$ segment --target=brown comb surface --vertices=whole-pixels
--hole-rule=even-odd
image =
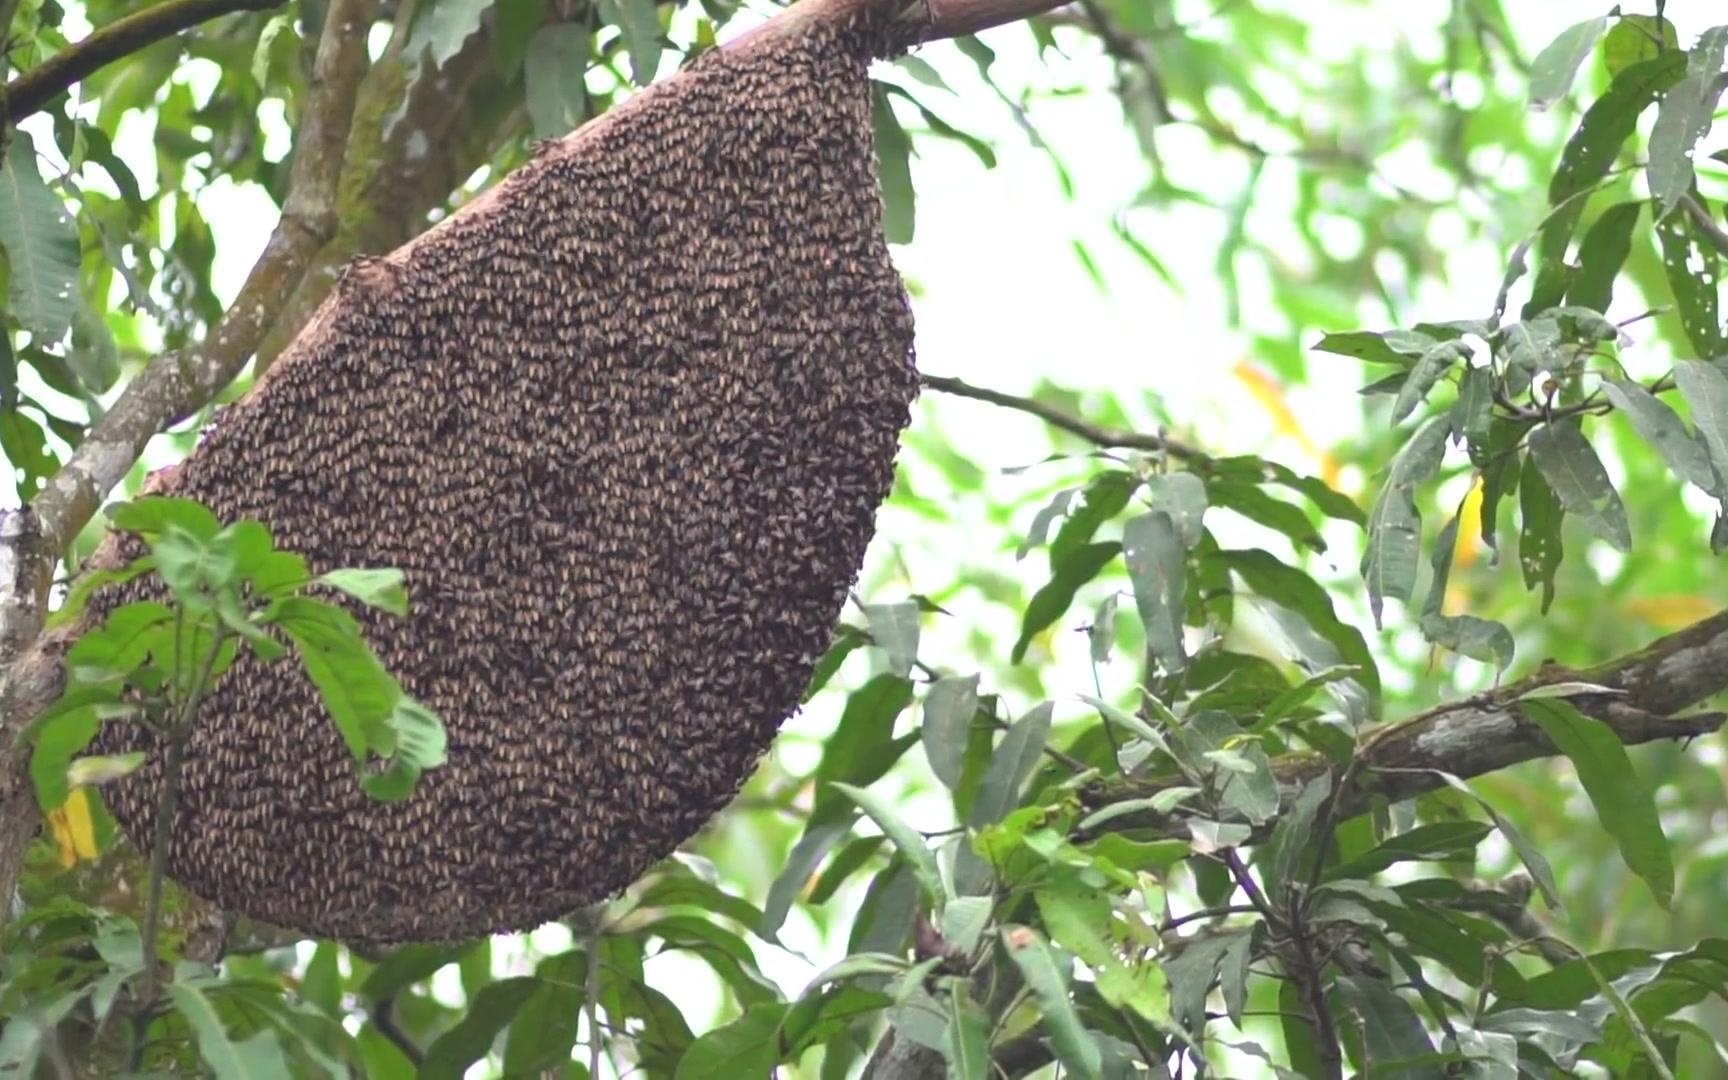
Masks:
[[[414,605],[407,620],[355,609],[388,668],[446,722],[450,755],[404,803],[377,804],[358,789],[354,765],[297,661],[241,661],[219,681],[188,747],[168,869],[187,888],[229,909],[312,933],[382,943],[524,929],[615,893],[696,831],[735,794],[798,701],[859,568],[916,387],[909,305],[881,234],[866,64],[879,43],[863,30],[824,26],[746,49],[712,51],[592,132],[554,144],[507,179],[477,212],[458,215],[393,257],[357,264],[308,330],[247,399],[231,407],[163,491],[205,501],[222,519],[259,518],[318,571],[343,566],[402,567]],[[161,772],[157,757],[107,796],[130,837],[147,848]],[[99,742],[106,753],[148,744],[138,728],[109,727]],[[160,586],[115,590],[110,605]]]

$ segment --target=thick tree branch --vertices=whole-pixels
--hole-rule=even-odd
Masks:
[[[1206,455],[1189,445],[1170,436],[1148,434],[1099,426],[1038,401],[972,385],[955,378],[924,375],[920,381],[925,388],[1024,412],[1044,420],[1051,425],[1104,448],[1137,449],[1191,461],[1204,459]]]
[[[371,23],[374,0],[332,0],[314,63],[291,171],[291,189],[280,221],[235,301],[204,342],[190,353],[162,355],[132,382],[28,508],[25,522],[0,531],[0,629],[8,640],[27,641],[39,632],[47,601],[47,584],[54,562],[134,464],[151,438],[212,399],[244,366],[311,259],[334,231],[336,192],[356,94],[366,63],[366,32]],[[59,678],[51,642],[24,655],[0,655],[8,663],[0,690],[0,748],[9,748],[14,734],[52,697]],[[0,899],[12,895],[24,849],[37,826],[34,801],[16,760],[0,771]]]
[[[126,16],[100,28],[9,83],[6,90],[7,115],[13,123],[43,108],[51,99],[104,66],[208,20],[238,11],[261,10],[282,6],[285,0],[170,0]]]
[[[1445,786],[1441,773],[1468,779],[1559,752],[1536,724],[1524,717],[1516,701],[1538,687],[1580,681],[1615,691],[1569,697],[1570,703],[1582,713],[1602,721],[1627,745],[1700,736],[1720,730],[1728,716],[1717,711],[1671,715],[1728,689],[1728,615],[1725,611],[1628,655],[1581,672],[1547,664],[1531,677],[1500,690],[1437,706],[1407,720],[1371,730],[1363,738],[1353,779],[1338,793],[1339,820],[1364,812],[1372,795],[1399,802]],[[1298,751],[1271,762],[1286,806],[1306,783],[1335,768],[1323,754]],[[1099,805],[1125,798],[1143,797],[1182,782],[1176,777],[1101,782],[1086,793],[1086,801]],[[1131,816],[1114,820],[1112,828],[1174,827],[1172,820]]]

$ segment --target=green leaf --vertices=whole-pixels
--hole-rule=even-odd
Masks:
[[[403,584],[404,575],[400,569],[389,568],[385,569],[337,569],[317,577],[317,582],[351,596],[369,606],[383,610],[398,616],[405,616],[408,612],[408,596]]]
[[[1708,435],[1695,438],[1672,409],[1635,381],[1604,379],[1601,388],[1603,393],[1645,441],[1657,451],[1681,480],[1719,497],[1725,494],[1719,473],[1713,468]],[[1701,365],[1707,370],[1703,378],[1714,377],[1720,384],[1722,412],[1717,418],[1723,426],[1718,431],[1725,455],[1722,460],[1728,463],[1728,379],[1708,365]]]
[[[1123,510],[1141,482],[1135,474],[1119,471],[1107,471],[1094,476],[1084,487],[1077,506],[1073,507],[1049,547],[1049,560],[1053,572],[1075,551],[1090,542],[1100,526]]]
[[[1720,261],[1716,247],[1689,213],[1675,213],[1659,219],[1655,227],[1663,268],[1671,290],[1684,334],[1698,355],[1709,358],[1721,357],[1728,350],[1728,342],[1722,331],[1720,311]]]
[[[1509,666],[1514,656],[1515,644],[1510,631],[1500,622],[1468,615],[1445,615],[1430,613],[1421,616],[1419,627],[1425,638],[1435,644],[1483,663],[1492,663],[1501,673]]]
[[[1391,414],[1391,421],[1395,426],[1413,413],[1417,405],[1425,401],[1433,386],[1457,363],[1468,360],[1471,354],[1469,347],[1458,341],[1442,341],[1429,348],[1419,357],[1408,378],[1402,385],[1395,399]]]
[[[1694,183],[1693,154],[1700,139],[1710,130],[1716,108],[1726,86],[1720,79],[1725,51],[1728,47],[1728,25],[1707,29],[1688,53],[1686,76],[1664,95],[1648,143],[1648,180],[1658,219],[1668,214]]]
[[[80,250],[78,231],[61,200],[42,181],[31,134],[15,129],[0,174],[0,242],[10,267],[7,310],[43,345],[59,341],[69,329],[80,301],[79,282]]]
[[[988,1046],[992,1025],[988,1016],[960,989],[952,989],[945,997],[949,1010],[947,1033],[942,1052],[948,1067],[948,1080],[990,1080],[992,1074]]]
[[[124,605],[110,612],[100,627],[84,635],[67,652],[66,663],[72,670],[93,669],[119,676],[130,675],[146,658],[154,645],[159,630],[174,619],[174,612],[164,604],[154,601],[141,601]]]
[[[912,241],[915,230],[915,195],[910,172],[911,141],[894,113],[882,84],[872,83],[874,141],[879,177],[884,202],[883,230],[888,242],[896,244],[907,244]]]
[[[905,824],[887,803],[868,790],[841,783],[834,783],[835,787],[853,801],[870,817],[906,858],[934,911],[940,913],[945,902],[945,892],[934,855],[922,836]]]
[[[807,703],[829,682],[848,656],[859,647],[869,644],[869,637],[855,626],[843,624],[836,629],[834,641],[815,666],[810,682],[800,702]]]
[[[997,822],[1019,803],[1020,790],[1037,765],[1049,734],[1052,710],[1051,702],[1044,702],[1030,710],[1012,725],[995,750],[974,799],[967,824],[974,829]]]
[[[1047,540],[1049,529],[1056,519],[1067,513],[1069,506],[1079,492],[1079,488],[1068,488],[1056,493],[1035,515],[1026,535],[1016,549],[1016,561],[1022,560],[1035,547],[1043,545]]]
[[[921,736],[927,759],[934,774],[951,791],[958,790],[963,777],[964,757],[978,704],[979,675],[965,677],[948,676],[937,680],[926,693],[922,713]]]
[[[176,982],[169,985],[167,990],[177,1012],[185,1018],[195,1037],[203,1063],[213,1071],[218,1080],[288,1080],[292,1075],[288,1069],[287,1058],[273,1030],[260,1031],[240,1043],[232,1039],[216,1009],[208,997],[192,985]]]
[[[834,732],[826,741],[814,778],[819,786],[838,779],[859,786],[867,786],[880,778],[920,735],[915,732],[899,740],[892,737],[897,718],[912,700],[913,688],[910,680],[891,674],[882,674],[875,677],[850,696]],[[811,818],[812,824],[827,820],[846,807],[845,801],[819,793]]]
[[[599,8],[606,22],[619,28],[623,36],[630,59],[632,79],[639,86],[646,86],[653,80],[663,49],[658,9],[654,0],[601,0]]]
[[[1533,431],[1529,438],[1530,456],[1566,512],[1583,521],[1598,536],[1623,553],[1631,550],[1631,537],[1626,511],[1601,462],[1575,420],[1561,420],[1546,424]]]
[[[1204,1028],[1204,1002],[1214,982],[1219,963],[1230,950],[1240,931],[1200,933],[1183,940],[1172,956],[1168,951],[1163,961],[1164,972],[1170,986],[1171,1012],[1174,1020],[1185,1032],[1198,1033]]]
[[[59,712],[34,730],[35,745],[30,761],[30,770],[39,806],[44,813],[56,809],[66,802],[70,787],[68,771],[72,759],[80,755],[93,739],[100,727],[100,718],[94,704]]]
[[[1415,501],[1415,488],[1436,474],[1444,455],[1449,426],[1445,417],[1436,416],[1423,423],[1393,459],[1386,484],[1370,513],[1368,544],[1360,570],[1369,588],[1371,610],[1377,627],[1381,625],[1383,602],[1387,597],[1409,601],[1416,581],[1421,517]]]
[[[1066,1074],[1078,1080],[1102,1080],[1102,1066],[1099,1050],[1082,1025],[1069,993],[1066,978],[1051,949],[1035,931],[1022,926],[1010,926],[1003,929],[1002,936],[1010,955],[1020,970],[1039,1008],[1050,1043]]]
[[[1304,785],[1287,812],[1278,819],[1263,854],[1263,878],[1274,899],[1282,899],[1287,890],[1285,885],[1305,869],[1304,855],[1308,850],[1312,828],[1320,810],[1332,792],[1332,778],[1330,772],[1322,774]]]
[[[1295,613],[1303,619],[1314,632],[1335,648],[1342,659],[1358,669],[1353,679],[1368,693],[1370,717],[1378,717],[1381,708],[1382,688],[1377,666],[1360,631],[1339,619],[1328,591],[1301,570],[1287,565],[1269,553],[1259,549],[1221,551],[1212,557],[1224,562],[1254,593]]]
[[[919,620],[920,610],[916,601],[909,600],[895,603],[865,605],[864,609],[872,641],[887,654],[888,673],[907,677],[916,661],[920,630]]]
[[[221,524],[213,513],[200,504],[190,499],[159,496],[146,496],[108,508],[107,513],[115,528],[136,533],[148,541],[157,538],[171,528],[178,528],[200,541],[211,542],[221,530]]]
[[[1122,549],[1150,651],[1168,672],[1180,671],[1187,665],[1183,639],[1183,620],[1185,552],[1174,522],[1169,514],[1156,510],[1131,519],[1125,527]]]
[[[1325,876],[1326,881],[1367,878],[1399,862],[1412,861],[1459,862],[1471,860],[1477,844],[1493,829],[1489,824],[1473,821],[1447,821],[1420,826],[1392,837],[1356,858],[1329,868]]]
[[[1551,866],[1539,849],[1530,843],[1516,826],[1485,799],[1478,795],[1461,779],[1448,773],[1440,772],[1439,776],[1449,786],[1474,800],[1487,812],[1509,844],[1519,856],[1551,909],[1557,910],[1562,906]]]
[[[398,801],[409,796],[424,771],[444,764],[447,744],[446,733],[440,718],[428,708],[406,695],[399,695],[395,701],[386,723],[395,735],[388,768],[384,772],[368,774],[361,779],[361,787],[369,797],[382,801]]]
[[[1612,835],[1627,866],[1646,882],[1659,904],[1667,908],[1673,896],[1674,870],[1667,838],[1663,832],[1651,789],[1638,777],[1622,743],[1612,729],[1600,721],[1584,715],[1561,699],[1525,700],[1517,704],[1526,717],[1538,724],[1556,747],[1570,759],[1603,827]]]
[[[429,7],[416,13],[405,54],[411,62],[423,51],[429,51],[435,65],[441,67],[460,50],[467,39],[480,29],[483,15],[493,4],[493,0],[433,0]]]
[[[231,545],[222,535],[205,542],[174,526],[170,526],[152,543],[152,553],[162,580],[171,588],[182,605],[192,607],[208,591],[220,589],[232,582],[235,566]]]
[[[1372,332],[1368,331],[1353,331],[1340,333],[1329,333],[1313,346],[1315,350],[1357,358],[1366,362],[1395,364],[1404,367],[1411,367],[1422,354],[1435,344],[1435,339],[1427,335],[1411,331]]]
[[[1678,50],[1678,38],[1673,24],[1664,18],[1639,14],[1622,14],[1603,40],[1602,54],[1605,66],[1610,76],[1617,76],[1629,66]]]
[[[1541,612],[1546,614],[1553,600],[1555,574],[1564,556],[1561,527],[1564,511],[1532,455],[1526,455],[1519,484],[1521,517],[1519,560],[1522,574],[1527,590],[1542,584],[1543,592]]]
[[[738,1019],[704,1035],[691,1044],[677,1064],[675,1080],[708,1080],[719,1077],[752,1077],[769,1075],[780,1061],[778,1034],[789,1007],[778,1003],[753,1005]]]
[[[1654,101],[1657,95],[1675,85],[1685,73],[1685,54],[1670,53],[1629,66],[1615,76],[1609,90],[1593,103],[1566,146],[1549,188],[1549,206],[1567,205],[1569,210],[1553,216],[1543,234],[1543,249],[1545,257],[1557,245],[1562,253],[1583,208],[1583,200],[1573,201],[1574,197],[1596,186],[1608,174],[1627,139],[1635,129],[1639,115]]]
[[[1287,537],[1293,542],[1317,553],[1326,552],[1325,541],[1304,510],[1295,504],[1273,497],[1254,484],[1230,478],[1214,478],[1208,482],[1208,489],[1213,501],[1218,507],[1232,511]]]
[[[1675,364],[1674,374],[1678,387],[1690,410],[1708,454],[1708,465],[1713,466],[1716,484],[1704,489],[1721,497],[1728,484],[1728,375],[1720,364],[1697,361],[1681,361]]]
[[[509,0],[496,6],[493,25],[493,53],[497,70],[506,79],[512,79],[523,63],[529,42],[534,34],[546,22],[548,0]]]
[[[395,995],[412,984],[425,980],[447,965],[458,962],[463,956],[480,945],[476,940],[454,944],[420,944],[403,946],[392,951],[367,974],[357,994],[365,1002],[376,1003]]]
[[[1145,487],[1154,509],[1168,514],[1175,526],[1183,547],[1191,549],[1200,543],[1203,535],[1203,519],[1207,504],[1207,485],[1199,476],[1189,472],[1156,474],[1146,480]]]
[[[891,1004],[893,999],[884,994],[853,985],[829,987],[816,993],[808,992],[792,1005],[781,1025],[780,1034],[784,1060],[795,1063],[805,1050],[843,1033],[857,1023],[873,1017]]]
[[[945,907],[942,916],[941,929],[944,939],[967,955],[972,955],[992,915],[993,898],[980,896],[969,896],[952,899]]]
[[[560,22],[538,28],[529,41],[524,59],[524,88],[533,133],[536,138],[551,138],[561,136],[581,124],[589,116],[585,81],[592,35],[584,24]]]
[[[286,598],[276,605],[273,619],[295,644],[308,675],[357,764],[364,764],[369,751],[387,755],[393,748],[394,736],[389,723],[402,691],[362,639],[357,622],[343,610],[322,602],[299,596]]]
[[[1101,891],[1085,887],[1069,877],[1050,887],[1036,890],[1035,898],[1043,924],[1052,939],[1094,969],[1095,983],[1100,994],[1114,1008],[1130,1008],[1149,1022],[1163,1026],[1170,1021],[1170,999],[1162,971],[1153,963],[1130,963],[1122,959],[1106,936],[1113,915],[1109,898]]]
[[[484,987],[469,1004],[456,1024],[438,1036],[428,1047],[417,1080],[461,1080],[469,1066],[486,1057],[498,1035],[543,984],[535,976],[519,976],[499,980]]]
[[[1021,633],[1009,655],[1012,663],[1019,664],[1034,637],[1062,617],[1071,604],[1078,589],[1092,580],[1123,548],[1113,541],[1085,544],[1059,555],[1052,547],[1053,576],[1050,581],[1033,595],[1024,612]]]
[[[1533,110],[1544,111],[1569,92],[1578,68],[1591,53],[1609,23],[1605,15],[1576,24],[1565,30],[1535,57],[1530,69],[1529,105]]]
[[[1396,1062],[1419,1059],[1434,1054],[1434,1048],[1416,1011],[1385,982],[1364,976],[1343,976],[1334,983],[1346,1009],[1358,1019],[1348,1028],[1361,1033],[1368,1059],[1376,1063],[1374,1075],[1392,1080],[1424,1080],[1436,1074],[1427,1066],[1395,1067]]]
[[[1632,232],[1637,224],[1645,204],[1642,200],[1617,203],[1602,212],[1586,233],[1578,252],[1578,268],[1568,287],[1566,298],[1568,304],[1606,312],[1612,297],[1613,286],[1630,251]]]
[[[817,868],[835,844],[850,834],[854,819],[847,804],[842,800],[838,803],[846,812],[829,814],[825,819],[810,821],[779,869],[764,900],[761,920],[754,928],[757,934],[768,941],[777,941],[777,932],[783,924],[792,904],[803,891]]]

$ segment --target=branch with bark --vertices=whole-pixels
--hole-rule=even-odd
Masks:
[[[14,123],[46,106],[56,96],[103,67],[211,19],[242,11],[265,10],[282,6],[287,0],[170,0],[123,17],[99,29],[9,83],[5,91],[7,118]]]

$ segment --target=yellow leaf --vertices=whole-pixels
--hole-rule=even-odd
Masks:
[[[97,854],[93,823],[86,790],[76,786],[71,791],[65,803],[48,815],[48,821],[55,841],[60,863],[63,868],[70,868],[80,860],[94,859]]]
[[[1678,629],[1705,619],[1720,610],[1720,603],[1691,594],[1671,594],[1662,596],[1632,598],[1624,602],[1622,609],[1625,614],[1645,621],[1655,627],[1663,629]]]
[[[1242,360],[1233,369],[1233,374],[1270,416],[1277,432],[1292,439],[1309,456],[1317,463],[1322,478],[1327,485],[1337,488],[1340,468],[1332,456],[1315,442],[1290,408],[1282,387],[1262,370],[1248,360]]]

